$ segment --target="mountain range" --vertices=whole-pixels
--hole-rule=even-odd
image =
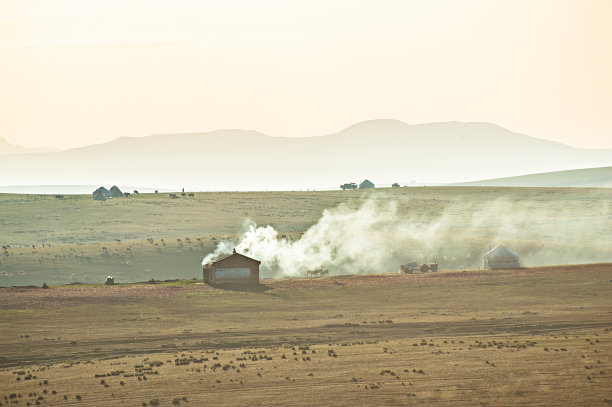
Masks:
[[[139,138],[124,137],[106,143],[50,153],[28,154],[11,154],[0,157],[0,185],[142,185],[154,188],[185,188],[189,190],[283,190],[336,188],[344,182],[358,182],[367,178],[376,184],[409,183],[414,180],[420,183],[451,183],[583,168],[612,166],[612,149],[581,149],[513,132],[493,124],[478,122],[444,122],[413,125],[394,120],[373,120],[356,124],[335,134],[303,138],[271,137],[251,130],[220,130],[206,133],[162,134]]]
[[[0,137],[0,156],[10,154],[23,154],[42,153],[46,153],[59,151],[58,149],[50,147],[28,148],[18,145],[12,144],[5,140],[4,138]]]

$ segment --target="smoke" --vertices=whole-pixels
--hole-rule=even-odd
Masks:
[[[333,274],[377,273],[397,270],[400,264],[415,260],[419,262],[437,261],[441,268],[478,267],[485,252],[499,244],[506,246],[519,254],[524,265],[562,264],[612,260],[612,229],[609,204],[596,200],[593,209],[580,207],[580,203],[570,207],[550,207],[549,203],[543,206],[533,199],[512,201],[503,198],[488,202],[444,201],[432,199],[427,202],[414,202],[410,200],[387,200],[379,198],[367,200],[357,207],[345,204],[324,211],[319,221],[311,227],[296,241],[283,237],[271,226],[259,227],[251,221],[246,222],[240,239],[236,242],[222,241],[203,260],[204,265],[222,255],[231,253],[233,249],[261,261],[261,271],[263,276],[304,276],[307,270],[327,269]]]

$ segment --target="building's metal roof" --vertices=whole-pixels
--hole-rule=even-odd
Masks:
[[[222,257],[208,264],[213,264],[213,265],[223,261],[229,258],[237,256],[237,257],[242,258],[249,261],[255,262],[260,265],[261,261],[254,259],[242,254],[238,253],[234,251],[233,253]]]

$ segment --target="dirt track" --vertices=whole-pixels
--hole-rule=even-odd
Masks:
[[[332,276],[319,279],[264,280],[260,288],[215,288],[194,282],[105,286],[67,286],[42,288],[8,288],[0,290],[0,339],[4,347],[0,359],[0,395],[21,394],[32,406],[42,394],[46,405],[143,405],[159,399],[160,405],[175,405],[175,399],[184,397],[193,405],[453,405],[608,405],[612,339],[612,263],[496,271],[471,270],[432,274]],[[155,369],[141,370],[153,362]]]

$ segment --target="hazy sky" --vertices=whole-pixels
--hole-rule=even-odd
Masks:
[[[25,146],[54,146],[63,148],[103,142],[122,136],[144,136],[156,133],[209,131],[221,128],[255,129],[272,136],[308,136],[334,133],[358,121],[389,117],[411,123],[455,120],[492,122],[518,132],[588,148],[612,147],[612,0],[534,0],[312,1],[184,1],[0,0],[0,137]]]

